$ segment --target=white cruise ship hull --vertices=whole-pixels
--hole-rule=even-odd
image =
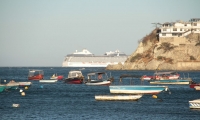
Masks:
[[[117,62],[111,63],[107,62],[109,63],[96,63],[82,62],[63,62],[62,68],[63,67],[107,67],[109,65],[114,65],[119,63]],[[120,62],[123,64],[124,64],[124,62]]]

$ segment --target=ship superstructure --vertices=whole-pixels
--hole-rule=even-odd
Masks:
[[[86,49],[84,49],[80,52],[77,51],[72,54],[68,54],[65,58],[62,64],[62,67],[105,67],[110,64],[112,65],[120,63],[124,64],[128,57],[129,56],[124,53],[119,51],[119,50],[107,52],[103,55],[101,55],[97,56],[93,54]]]

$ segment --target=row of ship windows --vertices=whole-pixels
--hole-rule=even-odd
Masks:
[[[93,60],[89,59],[85,59],[77,58],[73,58],[69,60],[71,61],[69,62],[78,62],[76,61],[83,62],[87,62],[85,61],[90,62],[106,62],[110,61],[113,62],[111,61],[116,62],[114,61],[119,62],[124,61],[128,58],[118,58],[113,60],[113,59],[108,60],[110,59],[91,59]]]
[[[81,57],[74,57],[72,58],[66,58],[65,61],[71,60],[69,61],[91,61],[91,58],[84,58],[84,59]],[[112,58],[92,58],[92,61],[110,61],[114,59]],[[120,60],[125,60],[128,58],[126,57],[122,57],[124,58],[119,57],[121,58],[117,57],[115,59],[114,57],[115,62],[117,60],[122,61]]]

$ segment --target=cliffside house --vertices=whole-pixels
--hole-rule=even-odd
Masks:
[[[193,18],[191,19],[187,22],[180,21],[174,22],[167,22],[163,24],[162,25],[160,28],[159,38],[160,36],[160,38],[173,37],[182,37],[186,36],[191,33],[200,33],[200,18]]]

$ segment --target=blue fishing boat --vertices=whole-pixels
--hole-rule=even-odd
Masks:
[[[110,93],[123,94],[157,94],[165,90],[168,90],[168,86],[163,86],[147,85],[126,85],[122,84],[122,79],[125,78],[131,78],[131,82],[133,78],[139,78],[137,79],[141,78],[141,76],[135,75],[121,75],[120,78],[119,85],[111,85],[109,86],[110,92]]]
[[[5,85],[1,85],[0,83],[0,92],[3,92],[6,87]]]

